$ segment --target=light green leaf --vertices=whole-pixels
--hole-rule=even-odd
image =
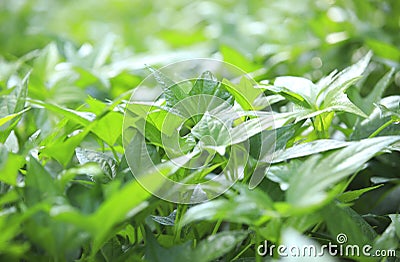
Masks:
[[[319,98],[318,101],[322,100],[323,102],[326,98],[330,99],[335,96],[335,95],[344,91],[349,87],[349,85],[363,74],[369,63],[372,56],[372,52],[368,52],[367,54],[356,63],[351,66],[346,68],[336,75],[337,76],[332,77],[332,81],[324,87],[322,87],[318,94],[317,98]]]
[[[275,152],[275,156],[273,159],[272,163],[278,163],[290,159],[302,157],[319,153],[327,151],[344,147],[351,144],[347,142],[330,139],[320,139],[318,140],[301,144],[295,145],[289,148],[280,150]]]
[[[326,101],[327,103],[323,106],[325,107],[325,111],[339,111],[346,112],[361,116],[362,117],[367,118],[368,116],[352,102],[349,99],[346,94],[342,93],[338,94],[335,94],[333,98],[331,99],[327,99]]]
[[[286,197],[288,202],[295,206],[305,207],[323,202],[326,198],[326,190],[331,187],[344,178],[352,174],[362,168],[365,163],[376,154],[392,144],[400,140],[400,136],[394,136],[390,137],[382,137],[362,140],[354,143],[346,147],[330,153],[324,156],[320,155],[315,155],[308,159],[299,167],[297,172],[291,178],[289,182],[290,187],[287,191]]]
[[[191,261],[201,262],[205,262],[212,261],[221,257],[228,252],[234,248],[238,245],[247,237],[248,233],[244,231],[235,231],[231,230],[231,231],[222,232],[214,235],[208,236],[205,240],[201,241],[193,251],[191,258],[195,260]]]
[[[73,224],[80,228],[89,232],[94,239],[92,253],[95,254],[101,247],[113,231],[113,227],[131,217],[146,208],[150,204],[145,200],[151,196],[148,190],[154,192],[161,187],[164,180],[160,178],[164,176],[168,176],[176,172],[176,168],[173,162],[168,161],[159,165],[157,168],[153,168],[142,174],[141,183],[147,186],[145,190],[137,181],[132,181],[125,185],[122,189],[118,190],[106,199],[93,214],[88,216],[82,214],[76,210],[71,208],[53,208],[51,212],[52,217],[57,220]]]
[[[250,225],[254,225],[264,220],[264,222],[272,217],[277,215],[273,208],[273,203],[267,194],[258,189],[250,190],[244,185],[238,186],[240,190],[240,194],[234,196],[230,199],[218,199],[203,203],[190,208],[186,213],[180,223],[180,227],[196,221],[202,220],[213,221],[221,219],[225,221],[236,223],[242,223]]]
[[[51,143],[45,146],[41,151],[43,154],[55,159],[66,167],[74,154],[74,151],[88,134],[90,130],[90,126],[89,126],[83,130],[83,131],[64,140],[63,138],[58,139],[55,141],[51,141]]]
[[[4,206],[3,205],[12,203],[18,201],[20,198],[20,196],[16,190],[14,189],[15,190],[11,190],[0,196],[0,206]]]
[[[133,118],[139,117],[145,119],[160,131],[164,133],[169,136],[170,136],[177,132],[178,127],[185,121],[184,117],[179,114],[176,110],[169,110],[169,108],[162,107],[151,104],[145,103],[141,103],[137,102],[137,103],[128,104],[126,108],[130,112],[134,114]]]
[[[29,102],[32,104],[37,105],[41,107],[43,107],[55,113],[60,114],[70,120],[82,125],[83,127],[87,126],[90,122],[94,120],[96,116],[92,113],[88,112],[82,112],[66,108],[56,105],[37,100],[30,99]]]
[[[0,229],[2,233],[0,236],[0,254],[5,255],[12,257],[17,256],[15,257],[21,256],[29,250],[30,246],[27,242],[23,243],[15,240],[16,236],[21,235],[21,225],[24,221],[24,216],[19,215],[17,216],[11,217],[4,215],[0,215]],[[6,210],[2,210],[3,212]]]
[[[92,131],[94,133],[101,139],[107,143],[108,145],[112,146],[116,143],[117,139],[121,136],[122,132],[123,116],[121,113],[115,112],[109,112],[109,113],[100,119],[95,122],[97,123],[93,126]]]
[[[77,159],[78,159],[79,163],[83,165],[87,163],[98,163],[102,169],[104,173],[105,174],[106,174],[108,179],[103,180],[102,182],[107,182],[108,180],[112,180],[116,175],[116,167],[117,163],[116,163],[115,159],[108,155],[107,154],[92,150],[87,149],[83,149],[79,147],[75,149]]]
[[[17,113],[12,114],[5,116],[1,118],[0,119],[0,126],[1,126],[17,117],[21,115],[30,109],[31,108],[27,108]]]
[[[222,99],[226,101],[230,100],[231,95],[229,93],[217,78],[209,71],[205,71],[195,82],[192,88],[189,93],[190,96],[201,95],[209,95],[217,97]]]
[[[25,162],[24,157],[22,156],[11,153],[9,153],[6,147],[2,144],[0,144],[0,181],[15,186],[17,185],[18,170],[24,166]]]
[[[25,190],[26,203],[31,206],[40,202],[50,202],[54,201],[54,197],[61,195],[61,191],[56,184],[51,174],[32,156],[30,156],[29,159],[27,172],[25,181],[26,185]]]
[[[302,101],[303,99],[306,103],[306,107],[304,103],[299,104],[308,108],[312,108],[316,103],[316,98],[318,89],[316,85],[309,80],[305,78],[288,76],[283,76],[285,77],[280,77],[276,78],[274,82],[274,86],[281,89],[282,94],[289,95]]]
[[[239,84],[234,84],[229,81],[226,79],[223,80],[223,83],[226,88],[234,97],[236,101],[243,109],[244,110],[255,110],[260,109],[262,108],[257,108],[255,102],[258,97],[263,93],[264,89],[262,88],[258,88],[254,87],[253,83],[247,78],[243,76],[240,80]]]
[[[178,103],[180,101],[187,97],[187,95],[179,85],[170,79],[166,76],[159,70],[157,70],[151,67],[148,67],[148,68],[154,76],[154,77],[159,84],[160,84],[164,91],[165,101],[166,99],[166,104],[168,107],[172,107]]]
[[[376,55],[386,59],[389,59],[395,61],[399,61],[400,59],[400,51],[397,46],[393,45],[382,39],[384,41],[379,41],[378,39],[370,38],[366,40],[366,44],[373,50]]]
[[[345,192],[337,197],[338,200],[344,203],[348,203],[353,201],[357,199],[362,195],[368,192],[381,187],[383,184],[375,186],[369,187],[368,187],[356,190],[349,191]]]
[[[199,123],[198,123],[192,128],[191,133],[202,142],[201,146],[208,147],[208,146],[215,147],[226,146],[231,144],[230,132],[227,126],[218,119],[214,118],[207,111],[202,118]]]
[[[267,170],[266,177],[272,181],[279,183],[281,190],[286,191],[289,187],[290,186],[289,182],[291,178],[296,172],[301,165],[302,163],[301,161],[294,159],[288,163],[273,165],[268,169]]]
[[[389,85],[392,80],[395,70],[394,68],[391,68],[378,82],[374,87],[370,93],[364,98],[361,97],[358,91],[354,89],[355,92],[354,92],[353,96],[355,96],[354,102],[359,108],[363,110],[363,112],[367,113],[368,115],[372,113],[374,109],[374,104],[379,103],[385,91],[389,86]]]
[[[260,68],[260,67],[255,64],[248,58],[244,55],[235,49],[231,47],[226,45],[223,45],[220,47],[220,51],[224,59],[224,61],[233,65],[240,66],[241,69],[247,72],[251,72],[256,70]]]

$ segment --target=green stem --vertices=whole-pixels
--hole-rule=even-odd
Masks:
[[[237,259],[250,248],[253,244],[251,243],[249,244],[240,252],[231,260],[234,261]]]
[[[319,115],[319,120],[321,124],[321,130],[322,128],[321,134],[322,132],[322,136],[324,139],[328,139],[329,137],[329,131],[330,123],[328,119],[327,121],[329,122],[325,123],[324,120],[324,119],[323,115]]]
[[[219,228],[222,223],[222,219],[219,219],[216,224],[213,230],[211,235],[215,235],[217,232]]]
[[[176,226],[175,234],[174,243],[176,243],[180,242],[181,237],[181,233],[182,229],[180,221],[183,215],[186,211],[187,207],[187,205],[178,205],[177,208],[177,212],[175,222],[175,228]]]
[[[116,151],[113,146],[110,146],[111,149],[114,157],[117,161],[117,163],[120,163],[120,160]]]
[[[316,116],[316,119],[311,119],[312,121],[312,123],[318,139],[322,139],[326,138],[326,133],[324,129],[322,119],[320,119],[320,116]],[[322,127],[322,131],[321,129],[318,125],[318,123],[321,123]]]
[[[200,236],[197,229],[195,225],[193,225],[193,233],[194,235],[193,248],[196,248],[197,244],[197,240],[200,240]]]
[[[393,123],[396,122],[394,119],[391,119],[380,127],[367,138],[372,138],[376,136],[384,129],[389,126]]]

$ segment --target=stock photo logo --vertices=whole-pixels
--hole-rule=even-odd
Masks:
[[[204,202],[215,198],[223,193],[239,180],[249,181],[249,188],[254,188],[260,183],[274,156],[276,135],[274,130],[275,121],[263,88],[257,86],[255,81],[245,72],[235,66],[221,61],[209,59],[196,59],[178,62],[158,69],[148,68],[151,73],[135,90],[126,107],[123,128],[123,143],[128,164],[137,181],[148,191],[157,197],[174,203],[191,204]],[[249,156],[253,156],[251,162]]]
[[[272,256],[276,254],[283,258],[298,258],[303,257],[323,259],[325,261],[335,261],[330,258],[333,257],[338,257],[359,258],[361,257],[369,261],[368,257],[396,257],[396,250],[392,249],[377,249],[368,244],[360,245],[351,244],[346,233],[338,233],[334,242],[330,241],[328,243],[321,245],[313,241],[301,239],[296,239],[297,236],[288,230],[287,230],[284,235],[290,235],[291,239],[287,245],[282,244],[282,245],[269,244],[266,240],[257,247],[257,254],[260,256]]]

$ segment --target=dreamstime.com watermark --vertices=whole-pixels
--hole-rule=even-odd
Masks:
[[[325,255],[344,257],[395,257],[397,252],[394,250],[376,250],[370,245],[364,245],[362,246],[346,244],[347,240],[347,234],[341,233],[337,235],[336,240],[338,244],[333,244],[332,242],[319,246],[311,244],[305,245],[292,245],[288,246],[284,245],[268,245],[268,242],[265,240],[263,244],[261,244],[257,247],[257,251],[258,255],[263,256],[272,256],[276,253],[281,257],[321,257]]]

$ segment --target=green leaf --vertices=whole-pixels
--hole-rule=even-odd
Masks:
[[[298,160],[293,160],[288,163],[283,164],[273,165],[268,169],[266,173],[266,177],[272,181],[279,183],[281,190],[286,191],[289,187],[290,186],[289,182],[291,178],[302,164],[302,162]]]
[[[359,214],[349,207],[341,206],[337,203],[331,203],[322,210],[322,214],[327,224],[328,229],[331,234],[332,238],[336,240],[336,237],[340,234],[345,234],[347,237],[347,241],[344,243],[338,243],[345,245],[357,245],[360,247],[372,243],[375,238],[377,234],[374,230]],[[359,255],[363,256],[361,251]]]
[[[220,199],[214,200],[194,206],[188,210],[180,222],[180,227],[196,221],[203,220],[213,221],[222,219],[222,220],[235,223],[242,223],[250,225],[254,225],[270,219],[272,217],[277,215],[273,209],[273,203],[267,194],[258,189],[250,190],[242,184],[239,188],[240,190],[240,194],[232,197],[231,199]]]
[[[285,221],[285,226],[290,227],[300,232],[306,233],[310,230],[316,225],[323,222],[324,220],[320,212],[314,212],[310,213],[296,216],[292,216],[288,217]]]
[[[227,91],[228,87],[224,85],[209,71],[205,71],[195,82],[189,93],[189,96],[201,96],[196,99],[192,100],[187,100],[183,106],[188,107],[190,102],[196,102],[201,104],[189,105],[197,107],[197,110],[193,110],[193,107],[189,112],[203,113],[204,106],[211,107],[215,107],[215,103],[219,103],[223,100],[229,104],[233,104],[233,101],[231,93]],[[203,99],[202,95],[207,95],[212,96],[212,98],[204,97]],[[207,101],[207,105],[203,105],[204,101],[202,99]],[[192,117],[196,118],[196,116],[192,116],[192,114],[188,114]],[[217,100],[212,100],[215,98],[221,98]],[[183,113],[187,116],[186,112]]]
[[[22,80],[17,77],[14,78],[13,81],[8,81],[15,85],[9,88],[6,95],[1,95],[0,98],[0,142],[4,143],[4,142],[16,124],[19,119],[18,116],[29,109],[25,109],[24,111],[26,99],[28,91],[28,80],[30,75],[28,72]]]
[[[192,253],[191,252],[191,243],[187,242],[183,244],[173,246],[173,247],[168,249],[161,246],[159,244],[153,235],[149,228],[146,228],[146,238],[147,242],[145,248],[145,260],[151,262],[163,262],[186,261],[191,260],[196,261],[195,258],[191,257]]]
[[[252,189],[256,187],[263,180],[265,176],[264,166],[263,163],[269,165],[273,160],[277,154],[274,152],[281,150],[285,148],[289,140],[294,136],[297,131],[303,124],[303,122],[299,122],[295,124],[288,124],[284,126],[271,130],[266,130],[254,136],[250,140],[250,154],[255,160],[256,158],[258,164],[262,164],[254,170],[254,171],[249,182],[249,188]]]
[[[4,206],[3,205],[15,202],[20,199],[20,195],[18,194],[16,190],[11,190],[6,193],[1,195],[0,198],[0,206]]]
[[[271,159],[275,159],[279,154],[274,152],[279,152],[285,148],[288,142],[294,135],[303,123],[299,122],[295,124],[288,124],[282,127],[277,128],[272,130],[266,130],[250,138],[250,155],[254,158],[261,162],[270,162]]]
[[[109,112],[109,113],[100,119],[95,122],[97,123],[93,126],[92,131],[93,132],[101,139],[107,143],[108,145],[112,146],[116,143],[117,139],[121,136],[122,132],[123,116],[121,113],[115,112]]]
[[[209,71],[205,71],[195,82],[191,90],[190,89],[189,95],[193,96],[194,95],[204,95],[202,94],[209,95],[217,95],[218,92],[221,87],[221,84],[215,76]]]
[[[295,145],[289,148],[280,150],[275,152],[275,156],[272,161],[272,163],[277,163],[282,162],[286,160],[307,156],[327,151],[344,147],[351,144],[347,142],[330,139],[320,139],[315,141]]]
[[[400,59],[400,50],[394,45],[387,43],[389,42],[380,41],[376,39],[369,38],[366,42],[369,47],[373,50],[376,55],[386,59],[389,59],[395,61],[399,61]]]
[[[19,112],[23,110],[25,106],[25,103],[28,91],[28,82],[30,74],[28,72],[22,80],[17,77],[13,80],[16,80],[15,86],[9,94],[5,96],[1,96],[0,99],[0,116],[3,117],[3,116]]]
[[[27,108],[17,113],[12,114],[5,116],[1,118],[0,119],[0,126],[1,126],[17,117],[21,115],[30,109],[31,108]]]
[[[327,198],[326,190],[331,187],[344,178],[352,174],[362,168],[365,162],[384,149],[394,143],[400,140],[399,136],[383,137],[362,140],[351,144],[345,148],[339,149],[324,156],[320,155],[315,155],[306,160],[298,169],[295,175],[292,176],[289,182],[289,188],[286,195],[288,202],[295,206],[303,207],[317,204],[322,202]]]
[[[265,130],[272,129],[280,126],[278,122],[281,116],[284,120],[287,115],[270,114],[266,113],[266,114],[259,116],[260,117],[250,119],[235,127],[230,131],[232,144],[240,143],[244,141]]]
[[[36,105],[43,107],[55,113],[61,114],[63,116],[72,121],[85,127],[86,126],[93,120],[95,119],[95,115],[92,113],[86,112],[82,112],[66,108],[56,105],[37,100],[31,100],[33,99],[29,100],[30,103]]]
[[[302,234],[291,228],[285,228],[282,233],[282,243],[286,248],[284,254],[280,260],[286,262],[298,262],[305,261],[303,262],[314,261],[324,261],[329,262],[336,261],[336,259],[325,253],[321,256],[314,255],[319,254],[322,248],[319,243],[304,236]]]
[[[94,213],[89,216],[84,215],[74,209],[67,207],[55,208],[50,212],[56,220],[74,224],[78,227],[90,232],[94,239],[93,244],[92,254],[95,254],[109,237],[113,234],[113,228],[120,223],[135,215],[149,206],[149,202],[145,200],[151,196],[150,192],[155,192],[162,187],[164,181],[164,177],[168,177],[177,171],[177,168],[173,161],[167,161],[153,168],[145,170],[141,175],[140,185],[137,181],[131,181],[125,185],[122,189],[116,191],[105,200]]]
[[[400,238],[400,218],[398,214],[393,214],[389,216],[392,222],[390,224],[383,233],[383,234],[379,236],[374,240],[373,244],[373,248],[370,254],[374,254],[374,251],[379,250],[395,250],[399,248]]]
[[[89,126],[81,132],[68,138],[65,140],[62,138],[52,142],[51,144],[45,146],[41,151],[44,154],[50,157],[55,159],[59,162],[64,166],[67,166],[75,152],[75,148],[79,146],[83,139],[86,137],[90,130],[90,126]]]
[[[318,89],[316,85],[315,85],[309,80],[305,78],[288,76],[280,77],[275,79],[274,83],[274,87],[279,88],[279,94],[286,96],[290,96],[295,99],[293,102],[300,101],[299,105],[303,106],[307,108],[312,108],[316,103],[316,98]]]
[[[115,159],[106,154],[92,150],[87,149],[83,149],[79,147],[75,149],[77,158],[80,164],[93,163],[98,163],[102,169],[105,174],[106,174],[108,179],[104,180],[103,181],[103,182],[107,182],[108,180],[112,180],[116,175],[117,169],[116,164],[117,166]]]
[[[130,113],[134,114],[133,119],[137,118],[142,118],[146,120],[146,122],[151,123],[155,127],[161,132],[165,133],[166,135],[170,136],[177,132],[178,127],[185,121],[184,117],[175,110],[171,110],[166,107],[162,107],[151,104],[145,103],[141,103],[137,102],[137,103],[128,104],[126,108]],[[137,124],[136,127],[141,128]]]
[[[369,117],[351,101],[350,101],[346,94],[342,93],[341,94],[337,94],[331,99],[327,99],[326,102],[328,102],[324,105],[326,111],[339,111],[346,112],[361,116],[361,117],[365,118]]]
[[[223,83],[226,89],[234,96],[235,100],[243,109],[244,110],[252,110],[263,109],[261,108],[257,108],[256,104],[255,103],[256,99],[263,93],[264,89],[262,88],[258,88],[254,87],[253,83],[247,78],[243,76],[240,80],[239,84],[234,84],[229,81],[226,79],[223,80]]]
[[[21,167],[22,168],[25,163],[24,157],[22,156],[11,153],[9,153],[7,149],[4,145],[0,144],[0,181],[17,187],[17,183],[18,171]]]
[[[225,147],[231,143],[230,138],[230,133],[227,127],[219,119],[212,117],[207,111],[202,118],[199,123],[198,123],[192,128],[191,133],[197,138],[201,141],[201,146],[207,148],[215,148],[221,155],[225,155]]]
[[[175,209],[172,213],[165,217],[163,216],[151,216],[152,219],[156,222],[162,225],[170,226],[174,226],[175,224],[177,210]]]
[[[355,125],[354,130],[350,137],[353,140],[361,139],[369,137],[373,133],[390,120],[391,120],[391,116],[387,114],[382,112],[381,108],[376,107],[367,119],[359,122]],[[399,108],[400,96],[390,96],[383,98],[379,103],[388,109],[394,111]],[[395,125],[390,125],[379,133],[380,136],[387,135],[400,135],[400,129]]]
[[[151,145],[147,145],[143,142],[144,138],[142,134],[134,130],[131,136],[132,138],[130,142],[126,147],[127,152],[126,153],[126,157],[133,160],[135,164],[131,166],[131,170],[135,175],[143,173],[153,167],[153,163],[156,164],[160,163],[160,159],[157,153]],[[154,151],[154,155],[150,155],[150,162],[146,153]]]
[[[241,53],[235,49],[231,47],[226,45],[222,45],[221,47],[220,45],[220,51],[224,59],[224,61],[233,65],[240,66],[241,69],[247,72],[251,72],[256,70],[260,68],[260,67],[255,64]]]
[[[42,201],[45,202],[49,201],[50,202],[54,201],[56,197],[61,194],[60,189],[54,182],[54,179],[50,173],[32,156],[30,156],[29,159],[27,172],[25,182],[26,183],[25,192],[26,203],[30,206],[32,206]]]
[[[162,87],[164,91],[165,101],[166,99],[166,104],[168,107],[172,107],[178,103],[180,101],[187,97],[187,95],[179,85],[170,79],[166,76],[159,70],[157,70],[151,67],[148,67],[148,68],[154,76],[156,80]]]
[[[29,243],[25,242],[25,243],[14,240],[21,232],[21,225],[24,221],[24,216],[12,216],[0,215],[0,229],[2,233],[0,236],[0,255],[8,255],[11,257],[16,257],[21,256],[27,252],[30,247]],[[4,212],[5,210],[1,210]]]
[[[349,67],[343,70],[335,76],[333,77],[331,82],[320,90],[317,97],[319,100],[323,101],[327,98],[331,100],[335,96],[340,94],[344,91],[358,78],[363,74],[367,67],[369,63],[372,56],[372,52],[368,52],[367,54],[356,63]]]
[[[375,186],[363,188],[361,189],[349,191],[345,192],[337,197],[338,200],[344,203],[348,203],[358,199],[360,196],[368,192],[381,187],[383,184]]]
[[[285,97],[300,107],[299,109],[295,108],[296,120],[297,121],[318,116],[324,113],[338,111],[347,112],[361,116],[365,118],[368,116],[365,113],[350,101],[345,92],[353,83],[359,79],[361,75],[365,70],[373,54],[369,53],[355,64],[343,70],[343,71],[336,75],[336,71],[332,72],[329,76],[324,78],[316,85],[307,79],[298,77],[278,77],[275,81],[273,86],[266,86],[266,88]]]
[[[367,114],[369,115],[373,112],[374,108],[374,104],[379,103],[379,100],[380,102],[385,91],[389,86],[389,85],[392,80],[395,70],[394,68],[391,68],[378,82],[365,98],[361,98],[357,90],[353,90],[355,91],[353,95],[357,97],[354,100],[355,104],[360,108]]]
[[[203,262],[214,261],[234,248],[246,238],[248,233],[244,231],[235,231],[223,232],[210,236],[198,243],[196,247],[192,249],[191,243],[187,242],[183,244],[174,246],[170,248],[165,248],[159,245],[157,241],[148,228],[146,231],[146,238],[148,242],[146,246],[145,257],[146,261],[156,262],[167,261],[186,261]]]
[[[248,233],[244,231],[234,231],[232,230],[230,231],[218,233],[214,235],[208,236],[205,240],[201,241],[193,251],[191,258],[195,261],[202,262],[213,261],[224,255],[233,249],[237,246],[247,237]]]

